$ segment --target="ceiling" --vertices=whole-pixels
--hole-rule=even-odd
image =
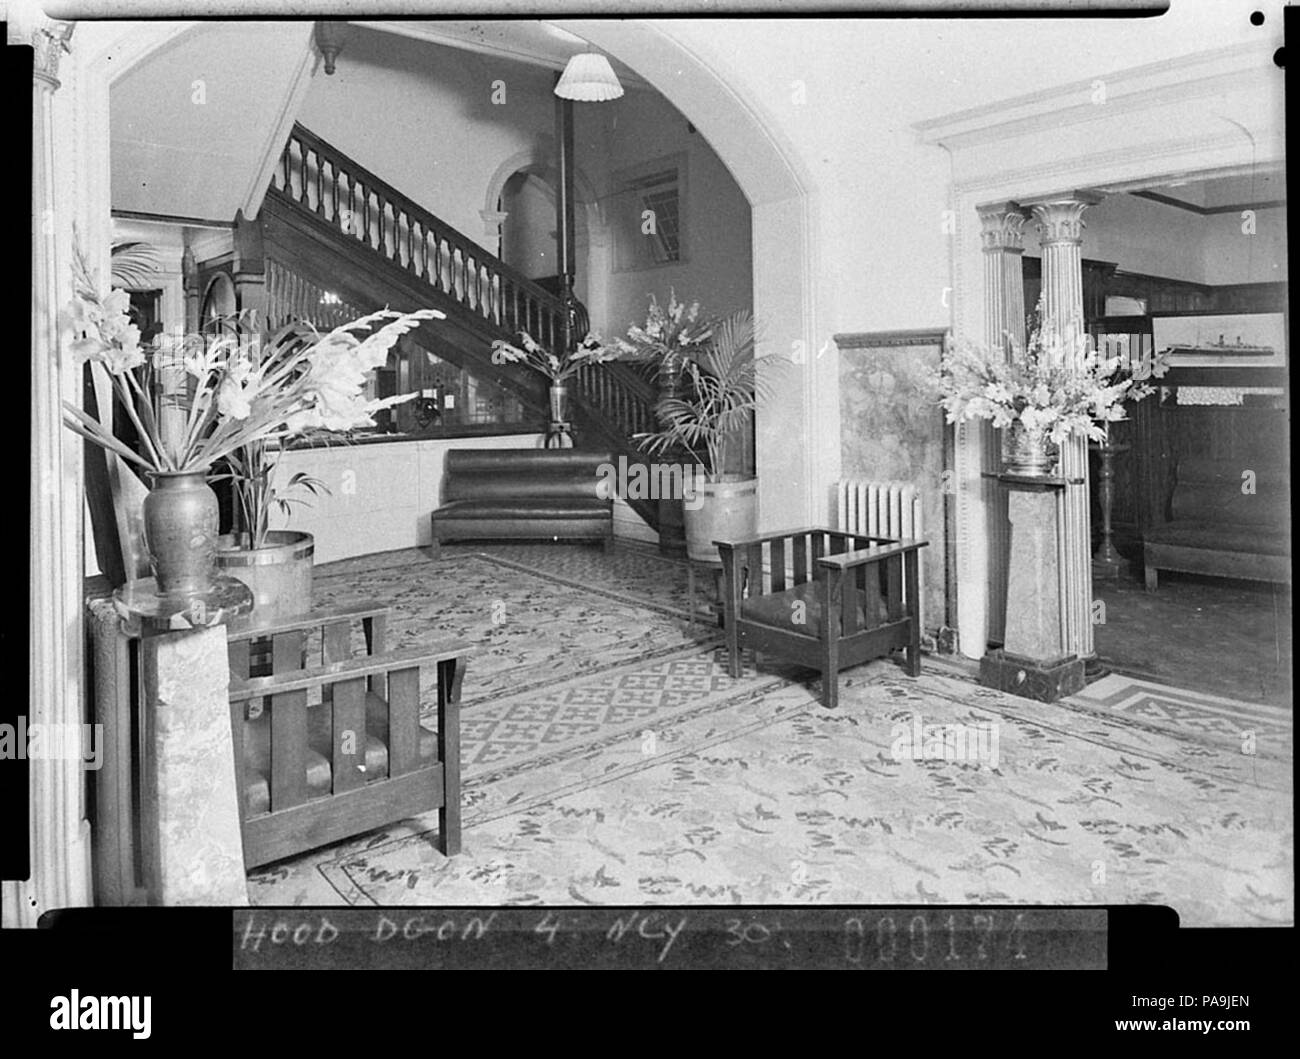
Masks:
[[[1283,204],[1286,200],[1286,175],[1284,166],[1256,167],[1245,173],[1173,181],[1129,190],[1133,194],[1203,215]]]
[[[267,154],[280,148],[272,141],[293,98],[297,74],[310,47],[311,23],[211,23],[185,36],[120,76],[110,91],[111,168],[113,210],[228,222],[252,195]]]
[[[523,63],[561,71],[573,55],[591,48],[582,38],[547,22],[523,20],[515,21],[489,20],[467,21],[415,21],[388,20],[357,22],[368,28],[392,33],[441,45],[507,57]],[[627,66],[610,57],[610,62],[621,82],[629,88],[648,88],[647,83]]]

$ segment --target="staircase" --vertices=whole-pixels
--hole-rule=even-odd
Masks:
[[[306,319],[324,329],[383,307],[405,312],[428,307],[446,313],[446,319],[424,324],[410,337],[437,356],[512,392],[528,410],[545,419],[548,405],[544,378],[520,365],[491,363],[491,343],[500,338],[517,344],[522,330],[553,350],[562,342],[563,306],[557,298],[302,126],[294,125],[256,222],[237,219],[236,242],[259,247],[267,282],[266,318],[272,329],[294,319]],[[655,429],[656,386],[631,366],[618,362],[582,367],[570,385],[574,431],[583,447],[625,455],[630,465],[647,461],[631,440],[632,434]],[[660,528],[657,501],[628,499],[629,506],[654,529]],[[577,339],[586,335],[586,309],[579,312]]]

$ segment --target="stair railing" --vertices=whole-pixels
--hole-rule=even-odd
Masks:
[[[493,336],[515,341],[523,330],[551,349],[562,342],[563,305],[558,298],[518,272],[305,127],[295,123],[267,192],[321,221],[429,285],[486,324]],[[631,450],[631,435],[656,429],[654,406],[658,396],[656,386],[627,364],[586,365],[576,376],[575,397],[607,420]],[[287,262],[275,280],[277,306],[309,302]],[[336,314],[351,317],[357,310],[340,304]],[[578,326],[585,333],[586,309],[580,307]]]

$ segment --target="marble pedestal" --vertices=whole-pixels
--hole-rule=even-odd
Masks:
[[[252,594],[239,582],[222,577],[200,604],[181,607],[153,594],[151,582],[132,582],[115,594],[115,603],[127,626],[141,635],[142,803],[142,857],[150,903],[160,905],[248,905],[228,691],[229,667],[225,621],[252,608]]]
[[[1057,512],[1059,499],[1056,492],[1065,482],[1054,479],[1026,479],[1004,475],[999,478],[1010,490],[1008,508],[1011,536],[1007,590],[1006,627],[1003,649],[988,652],[981,661],[980,683],[1039,701],[1052,701],[1084,687],[1084,661],[1068,653],[1062,641]]]

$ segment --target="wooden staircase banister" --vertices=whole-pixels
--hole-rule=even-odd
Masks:
[[[358,240],[408,268],[416,263],[432,284],[450,278],[444,290],[460,278],[468,288],[468,276],[443,277],[444,267],[431,277],[427,255],[429,235],[433,235],[438,265],[451,265],[459,254],[462,266],[472,261],[480,282],[486,272],[495,282],[496,299],[490,299],[493,320],[516,339],[518,330],[526,330],[541,343],[553,347],[559,338],[563,307],[559,299],[316,134],[295,122],[268,191],[324,219],[340,223],[340,208],[347,210],[350,224],[341,229],[355,235]],[[520,315],[517,304],[521,296],[542,311]],[[512,298],[513,315],[504,311],[507,290]],[[410,245],[417,232],[423,254]],[[477,309],[483,295],[480,289],[471,301]],[[294,175],[300,178],[297,192],[294,188]],[[404,246],[407,250],[406,261],[401,261]],[[345,188],[340,196],[340,177]],[[503,317],[513,317],[508,325]]]
[[[429,305],[448,314],[436,329],[424,325],[410,336],[414,341],[476,374],[502,383],[536,413],[546,410],[544,390],[536,376],[519,366],[492,364],[489,351],[493,340],[517,341],[522,330],[552,349],[562,342],[564,307],[560,300],[301,124],[295,124],[276,168],[258,221],[268,258],[288,272],[366,312],[384,306],[407,311]],[[656,386],[628,364],[608,363],[580,368],[571,385],[577,425],[598,447],[611,449],[633,462],[646,460],[630,438],[658,428],[654,410],[659,395]],[[653,528],[659,524],[656,504],[628,501]],[[269,317],[286,306],[268,305]]]

